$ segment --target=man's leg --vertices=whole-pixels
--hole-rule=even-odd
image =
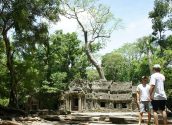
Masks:
[[[139,121],[138,125],[141,125],[142,120],[143,112],[139,112]]]
[[[147,125],[151,124],[150,123],[151,117],[151,112],[148,112],[148,120]]]
[[[154,121],[155,125],[156,125],[160,124],[158,122],[158,113],[157,113],[159,105],[159,100],[152,100],[152,102],[151,102],[153,107],[153,111]]]
[[[160,111],[163,117],[163,121],[164,125],[167,125],[167,115],[165,110],[161,111]]]
[[[160,113],[162,114],[163,120],[164,125],[167,125],[167,116],[165,107],[166,103],[166,100],[160,100]]]
[[[151,102],[148,102],[147,104],[147,108],[148,118],[147,125],[150,125],[151,118],[151,114],[152,106]]]
[[[154,119],[155,125],[158,125],[158,115],[157,111],[153,111],[154,115]]]
[[[140,109],[139,114],[139,124],[137,125],[141,125],[143,114],[144,111],[145,113],[145,107],[144,102],[140,102],[139,107],[139,111]]]

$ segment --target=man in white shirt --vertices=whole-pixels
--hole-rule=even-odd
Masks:
[[[145,112],[149,113],[148,114],[148,120],[147,125],[149,125],[151,117],[151,108],[152,108],[150,100],[150,86],[146,83],[148,82],[148,78],[146,76],[142,76],[141,81],[141,85],[140,83],[137,87],[137,102],[139,106],[139,111],[140,109],[139,114],[139,124],[137,125],[141,125],[143,114]]]
[[[154,119],[155,125],[159,125],[158,119],[158,115],[157,111],[159,110],[163,117],[163,119],[164,125],[167,125],[167,115],[165,109],[166,100],[167,100],[166,94],[164,90],[164,85],[165,77],[164,75],[160,73],[161,69],[161,66],[159,64],[155,64],[153,67],[153,69],[154,73],[151,75],[150,82],[150,97],[152,101],[152,103],[151,101],[153,107]]]

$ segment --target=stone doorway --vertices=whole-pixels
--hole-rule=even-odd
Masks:
[[[78,97],[73,97],[75,98],[72,98],[71,110],[74,111],[78,111],[78,106],[79,108],[78,101]]]

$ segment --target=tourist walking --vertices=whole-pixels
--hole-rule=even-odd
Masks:
[[[160,112],[163,117],[163,121],[164,125],[167,125],[167,115],[165,109],[166,100],[167,100],[166,94],[164,90],[164,85],[165,77],[164,75],[160,73],[161,69],[161,66],[159,64],[155,64],[153,67],[153,72],[155,72],[151,75],[150,82],[150,97],[152,101],[151,101],[153,108],[153,112],[155,125],[159,125],[158,118],[158,112],[156,111],[160,111]]]
[[[149,113],[148,114],[148,116],[147,125],[149,125],[151,118],[151,108],[152,108],[150,100],[150,86],[146,83],[148,83],[148,78],[146,76],[142,76],[141,81],[141,85],[140,83],[137,87],[137,101],[139,108],[139,124],[137,125],[141,125],[143,114],[145,112]]]

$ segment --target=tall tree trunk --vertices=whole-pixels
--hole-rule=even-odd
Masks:
[[[91,53],[90,46],[91,44],[88,40],[88,36],[87,32],[82,24],[79,19],[77,14],[75,10],[74,11],[75,14],[73,15],[77,18],[75,18],[80,26],[84,34],[85,46],[85,48],[86,54],[90,62],[95,66],[100,78],[101,79],[106,80],[103,69],[102,69],[101,65],[99,65]]]
[[[17,84],[15,72],[13,60],[13,55],[10,44],[9,38],[7,36],[7,32],[3,31],[2,33],[4,42],[5,42],[6,51],[7,63],[7,67],[9,71],[10,79],[10,92],[9,107],[11,107],[18,108],[17,93]]]
[[[87,37],[87,31],[84,31],[85,45],[86,54],[89,60],[96,68],[96,69],[98,72],[100,79],[102,79],[106,80],[103,69],[102,69],[101,65],[99,65],[92,55],[90,49],[90,47],[88,46],[90,46],[87,39],[88,35]]]
[[[151,59],[152,55],[151,48],[151,43],[150,39],[146,41],[146,47],[147,45],[146,53],[148,60],[149,70],[150,76],[152,73],[152,57]]]
[[[152,53],[151,55],[151,50],[149,48],[147,54],[149,67],[150,74],[152,74],[152,62],[151,57]]]
[[[50,58],[50,46],[48,40],[46,44],[45,43],[46,51],[46,60],[45,65],[47,65],[46,78],[47,81],[51,83],[52,82],[51,75],[51,71]],[[51,85],[51,84],[50,83],[50,85]]]

